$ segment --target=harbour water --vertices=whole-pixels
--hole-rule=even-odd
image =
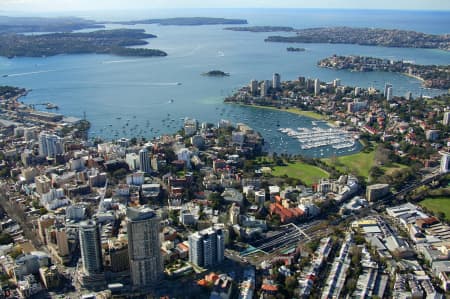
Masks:
[[[225,104],[222,99],[253,79],[270,79],[275,71],[280,73],[283,80],[293,80],[299,75],[329,81],[339,77],[344,85],[382,88],[387,81],[394,86],[394,95],[404,95],[408,90],[415,94],[436,95],[444,92],[439,90],[423,89],[419,80],[398,74],[388,73],[356,73],[317,68],[316,61],[333,54],[373,56],[398,60],[407,60],[422,64],[449,64],[450,53],[438,50],[390,48],[350,45],[300,44],[295,46],[307,48],[305,52],[286,52],[287,44],[264,42],[264,38],[272,34],[262,33],[236,32],[223,30],[224,26],[198,26],[190,27],[178,26],[136,25],[129,28],[143,28],[150,33],[157,34],[158,38],[149,40],[147,47],[161,49],[168,53],[168,57],[148,58],[135,58],[104,55],[62,55],[44,58],[0,58],[0,85],[12,85],[32,89],[28,96],[22,99],[27,104],[50,102],[59,106],[59,113],[80,117],[85,113],[92,125],[91,136],[98,136],[106,139],[125,137],[144,137],[149,138],[178,130],[184,117],[193,117],[201,121],[216,122],[221,119],[247,123],[264,136],[272,151],[322,157],[322,152],[316,149],[301,149],[298,142],[287,137],[277,130],[278,126],[296,128],[300,127],[313,128],[311,119],[279,111]],[[409,29],[432,33],[450,32],[450,13],[414,12],[410,14],[404,12],[269,10],[246,10],[180,11],[174,10],[121,14],[81,16],[99,19],[130,19],[175,16],[217,16],[249,19],[249,25],[284,25],[298,28],[339,25],[372,27]],[[218,69],[230,73],[229,77],[214,78],[200,75],[212,69]],[[361,149],[357,145],[352,151],[331,149],[323,151],[323,156],[348,154]],[[326,129],[326,123],[317,125]]]

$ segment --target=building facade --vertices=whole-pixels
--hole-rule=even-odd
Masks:
[[[163,271],[163,262],[160,249],[160,240],[159,236],[160,220],[157,216],[154,211],[149,208],[127,208],[127,215],[128,247],[131,280],[134,288],[148,288],[152,286],[161,278]]]
[[[189,236],[189,261],[201,267],[206,267],[213,266],[219,264],[223,261],[224,257],[224,235],[223,230],[211,227],[195,233]]]
[[[41,132],[39,136],[39,155],[42,156],[49,157],[53,158],[64,153],[63,139],[58,136],[54,134],[50,134],[45,132]]]
[[[79,231],[80,248],[84,274],[88,275],[101,273],[103,271],[102,252],[100,240],[100,233],[98,225],[93,221],[80,222]]]
[[[151,173],[151,169],[149,153],[147,149],[144,148],[139,151],[139,164],[140,170],[146,173]]]

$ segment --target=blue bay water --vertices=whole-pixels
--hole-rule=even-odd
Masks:
[[[404,95],[408,90],[414,94],[435,95],[444,91],[423,89],[418,80],[397,74],[375,72],[369,73],[359,73],[321,69],[316,66],[317,61],[332,54],[349,55],[362,55],[413,61],[420,64],[450,64],[450,53],[438,50],[390,48],[350,45],[297,44],[306,48],[305,52],[286,52],[287,44],[263,42],[268,33],[235,32],[223,30],[224,26],[178,26],[136,25],[129,28],[141,28],[158,36],[145,47],[161,49],[168,53],[168,57],[148,58],[136,58],[107,55],[65,55],[43,58],[0,58],[0,76],[7,73],[9,77],[0,77],[0,83],[28,88],[33,90],[23,101],[29,103],[53,102],[59,105],[61,113],[82,118],[84,111],[92,126],[92,135],[106,138],[142,136],[147,138],[176,131],[181,126],[183,117],[194,117],[201,121],[216,122],[220,119],[229,119],[235,122],[245,122],[260,132],[271,145],[271,150],[312,156],[331,155],[333,151],[301,151],[298,143],[276,131],[278,122],[282,127],[311,127],[311,119],[282,112],[223,104],[223,98],[253,79],[271,79],[273,72],[281,73],[282,80],[291,80],[303,76],[329,81],[339,77],[344,85],[382,88],[386,82],[393,83],[395,95]],[[136,19],[155,17],[184,16],[212,16],[246,18],[251,25],[284,25],[299,28],[342,25],[408,29],[432,33],[448,33],[450,29],[450,12],[428,12],[295,10],[265,10],[225,10],[161,11],[114,13],[86,16],[100,20]],[[200,74],[213,69],[219,69],[230,73],[231,77],[217,78],[204,77]],[[108,28],[125,27],[109,24]],[[337,152],[344,155],[350,152]]]

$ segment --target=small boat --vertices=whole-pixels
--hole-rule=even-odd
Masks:
[[[178,86],[183,84],[181,82],[177,82],[176,85],[178,85]]]
[[[174,101],[175,100],[171,99],[170,98],[169,103],[173,103]]]
[[[47,103],[45,108],[48,109],[58,109],[58,106],[54,104],[50,103]]]
[[[3,77],[8,77],[9,75],[8,74],[4,74]]]

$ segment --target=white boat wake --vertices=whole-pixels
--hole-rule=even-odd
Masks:
[[[128,63],[141,61],[137,59],[132,60],[130,59],[126,60],[115,60],[107,61],[103,61],[102,64],[107,64],[124,63]]]
[[[7,77],[16,77],[32,75],[36,74],[52,72],[57,71],[55,70],[44,70],[40,71],[28,72],[12,74],[8,74]]]

